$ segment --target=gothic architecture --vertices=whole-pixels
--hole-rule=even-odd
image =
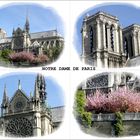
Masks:
[[[86,96],[94,93],[98,90],[99,91],[105,94],[107,94],[112,91],[114,91],[120,88],[124,88],[124,87],[135,91],[138,92],[140,92],[140,78],[136,75],[129,73],[123,72],[119,73],[115,72],[103,72],[105,73],[98,74],[94,76],[89,78],[84,82],[83,81],[82,89],[86,91],[85,92]]]
[[[62,120],[64,108],[62,105],[61,107],[47,108],[45,102],[47,94],[46,91],[46,84],[45,79],[42,75],[38,74],[35,81],[34,94],[31,93],[29,98],[27,95],[26,95],[21,86],[20,80],[18,84],[18,88],[11,99],[8,98],[8,94],[6,90],[6,85],[4,89],[2,104],[1,105],[0,129],[0,133],[2,136],[19,137],[23,137],[40,136],[47,135],[53,132],[59,125],[62,121]]]
[[[30,33],[30,26],[28,17],[26,17],[26,20],[24,29],[22,29],[19,27],[15,30],[14,28],[13,30],[12,37],[8,37],[6,36],[6,32],[2,29],[0,29],[0,50],[9,49],[14,50],[16,52],[26,51],[27,52],[32,52],[34,55],[43,54],[44,49],[48,49],[52,47],[58,47],[56,46],[63,47],[64,43],[64,39],[63,38],[57,31],[58,30],[53,30],[40,32]]]
[[[82,35],[82,61],[88,64],[101,68],[105,67],[106,68],[119,68],[121,67],[135,65],[135,62],[132,63],[131,61],[138,61],[133,59],[139,58],[140,50],[140,25],[133,24],[123,29],[120,25],[119,19],[117,17],[104,12],[99,12],[95,14],[90,16],[87,15],[84,19],[81,31]]]

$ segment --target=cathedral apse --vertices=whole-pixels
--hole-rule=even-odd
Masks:
[[[44,136],[48,135],[52,133],[59,128],[60,124],[63,122],[64,108],[64,103],[62,97],[63,92],[62,91],[60,87],[54,82],[53,82],[51,78],[44,77],[43,75],[39,74],[24,74],[18,75],[19,74],[15,75],[5,76],[6,77],[0,79],[0,91],[4,94],[2,95],[0,101],[1,105],[0,124],[0,134],[1,136],[10,137],[25,137]],[[54,99],[52,100],[49,99]]]
[[[30,67],[46,65],[56,61],[59,57],[63,49],[64,45],[64,41],[63,22],[57,13],[53,8],[41,7],[41,5],[29,4],[19,4],[15,5],[10,5],[0,8],[0,17],[2,22],[0,22],[0,65],[2,66],[17,67]],[[9,20],[9,17],[13,17],[11,18]]]

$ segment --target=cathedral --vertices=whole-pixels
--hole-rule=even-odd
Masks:
[[[100,11],[92,15],[86,15],[83,21],[81,32],[82,34],[82,54],[81,58],[84,63],[100,68],[116,68],[137,66],[140,65],[140,25],[134,24],[124,28],[121,27],[119,19],[116,16]],[[126,76],[122,74],[117,73],[105,73],[107,74],[103,74],[100,78],[98,75],[97,81],[93,80],[100,83],[99,79],[100,80],[104,79],[103,81],[103,86],[108,87],[112,87],[111,90],[113,89],[113,86],[118,86],[122,84],[125,79]],[[95,82],[91,82],[92,80],[90,82],[90,89],[92,84],[94,85]],[[96,88],[99,86],[100,89],[101,87],[97,82]]]
[[[90,16],[88,15],[83,19],[83,23],[81,31],[82,35],[82,55],[81,57],[83,62],[90,65],[101,68],[118,68],[126,66],[134,66],[139,65],[140,45],[140,25],[134,24],[124,28],[121,27],[119,19],[116,16],[103,12],[100,11]]]
[[[45,48],[46,49],[50,49],[52,47],[63,47],[64,43],[64,39],[63,38],[57,31],[58,30],[52,30],[48,31],[38,32],[30,33],[30,26],[28,17],[26,17],[25,27],[22,30],[19,26],[17,29],[13,29],[12,36],[13,37],[7,37],[6,32],[2,29],[0,29],[0,50],[8,49],[12,50],[16,52],[26,51],[27,52],[31,52],[35,55],[43,54]]]
[[[40,74],[38,74],[35,81],[34,91],[33,96],[31,92],[30,97],[28,97],[24,91],[21,86],[20,79],[18,83],[18,88],[11,99],[9,99],[8,94],[6,89],[6,85],[5,85],[2,102],[1,107],[0,128],[0,135],[4,136],[13,137],[23,137],[40,136],[47,135],[51,133],[56,129],[57,129],[62,121],[64,111],[64,107],[62,106],[52,108],[48,108],[45,102],[47,98],[45,78]]]

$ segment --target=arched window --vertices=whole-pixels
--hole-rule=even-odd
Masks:
[[[90,27],[90,51],[92,54],[93,50],[93,29],[94,28]]]
[[[134,53],[133,49],[132,36],[130,34],[129,38],[130,42],[130,57],[133,57]]]
[[[108,37],[107,39],[108,34],[107,33],[107,29],[108,25],[106,23],[105,25],[105,34],[106,44],[106,48],[108,48],[108,39],[107,41]]]
[[[111,45],[112,51],[114,51],[114,37],[113,24],[110,29],[110,33]]]
[[[126,60],[128,57],[128,42],[127,38],[124,38],[124,42],[123,46],[124,52],[126,55]]]

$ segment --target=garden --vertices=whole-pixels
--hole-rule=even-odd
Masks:
[[[34,55],[34,53],[32,52],[20,51],[22,52],[15,52],[12,50],[8,49],[0,50],[0,61],[1,65],[3,64],[7,65],[8,64],[12,66],[21,66],[25,67],[34,66],[38,66],[52,63],[52,62],[56,61],[60,54],[62,50],[62,47],[56,46],[58,47],[53,47],[49,49],[44,49],[42,54]]]
[[[96,90],[96,92],[86,96],[85,93],[86,91],[79,89],[81,90],[77,90],[77,91],[75,99],[75,115],[77,120],[84,129],[86,129],[86,131],[90,131],[90,129],[94,127],[95,120],[97,122],[104,122],[102,121],[111,122],[113,129],[114,133],[113,135],[117,137],[122,136],[125,130],[124,121],[128,120],[133,121],[131,120],[137,121],[139,120],[140,104],[140,93],[132,89],[131,89],[124,87],[122,88],[118,88],[118,89],[113,91],[113,90],[106,94],[100,91],[101,90]]]

